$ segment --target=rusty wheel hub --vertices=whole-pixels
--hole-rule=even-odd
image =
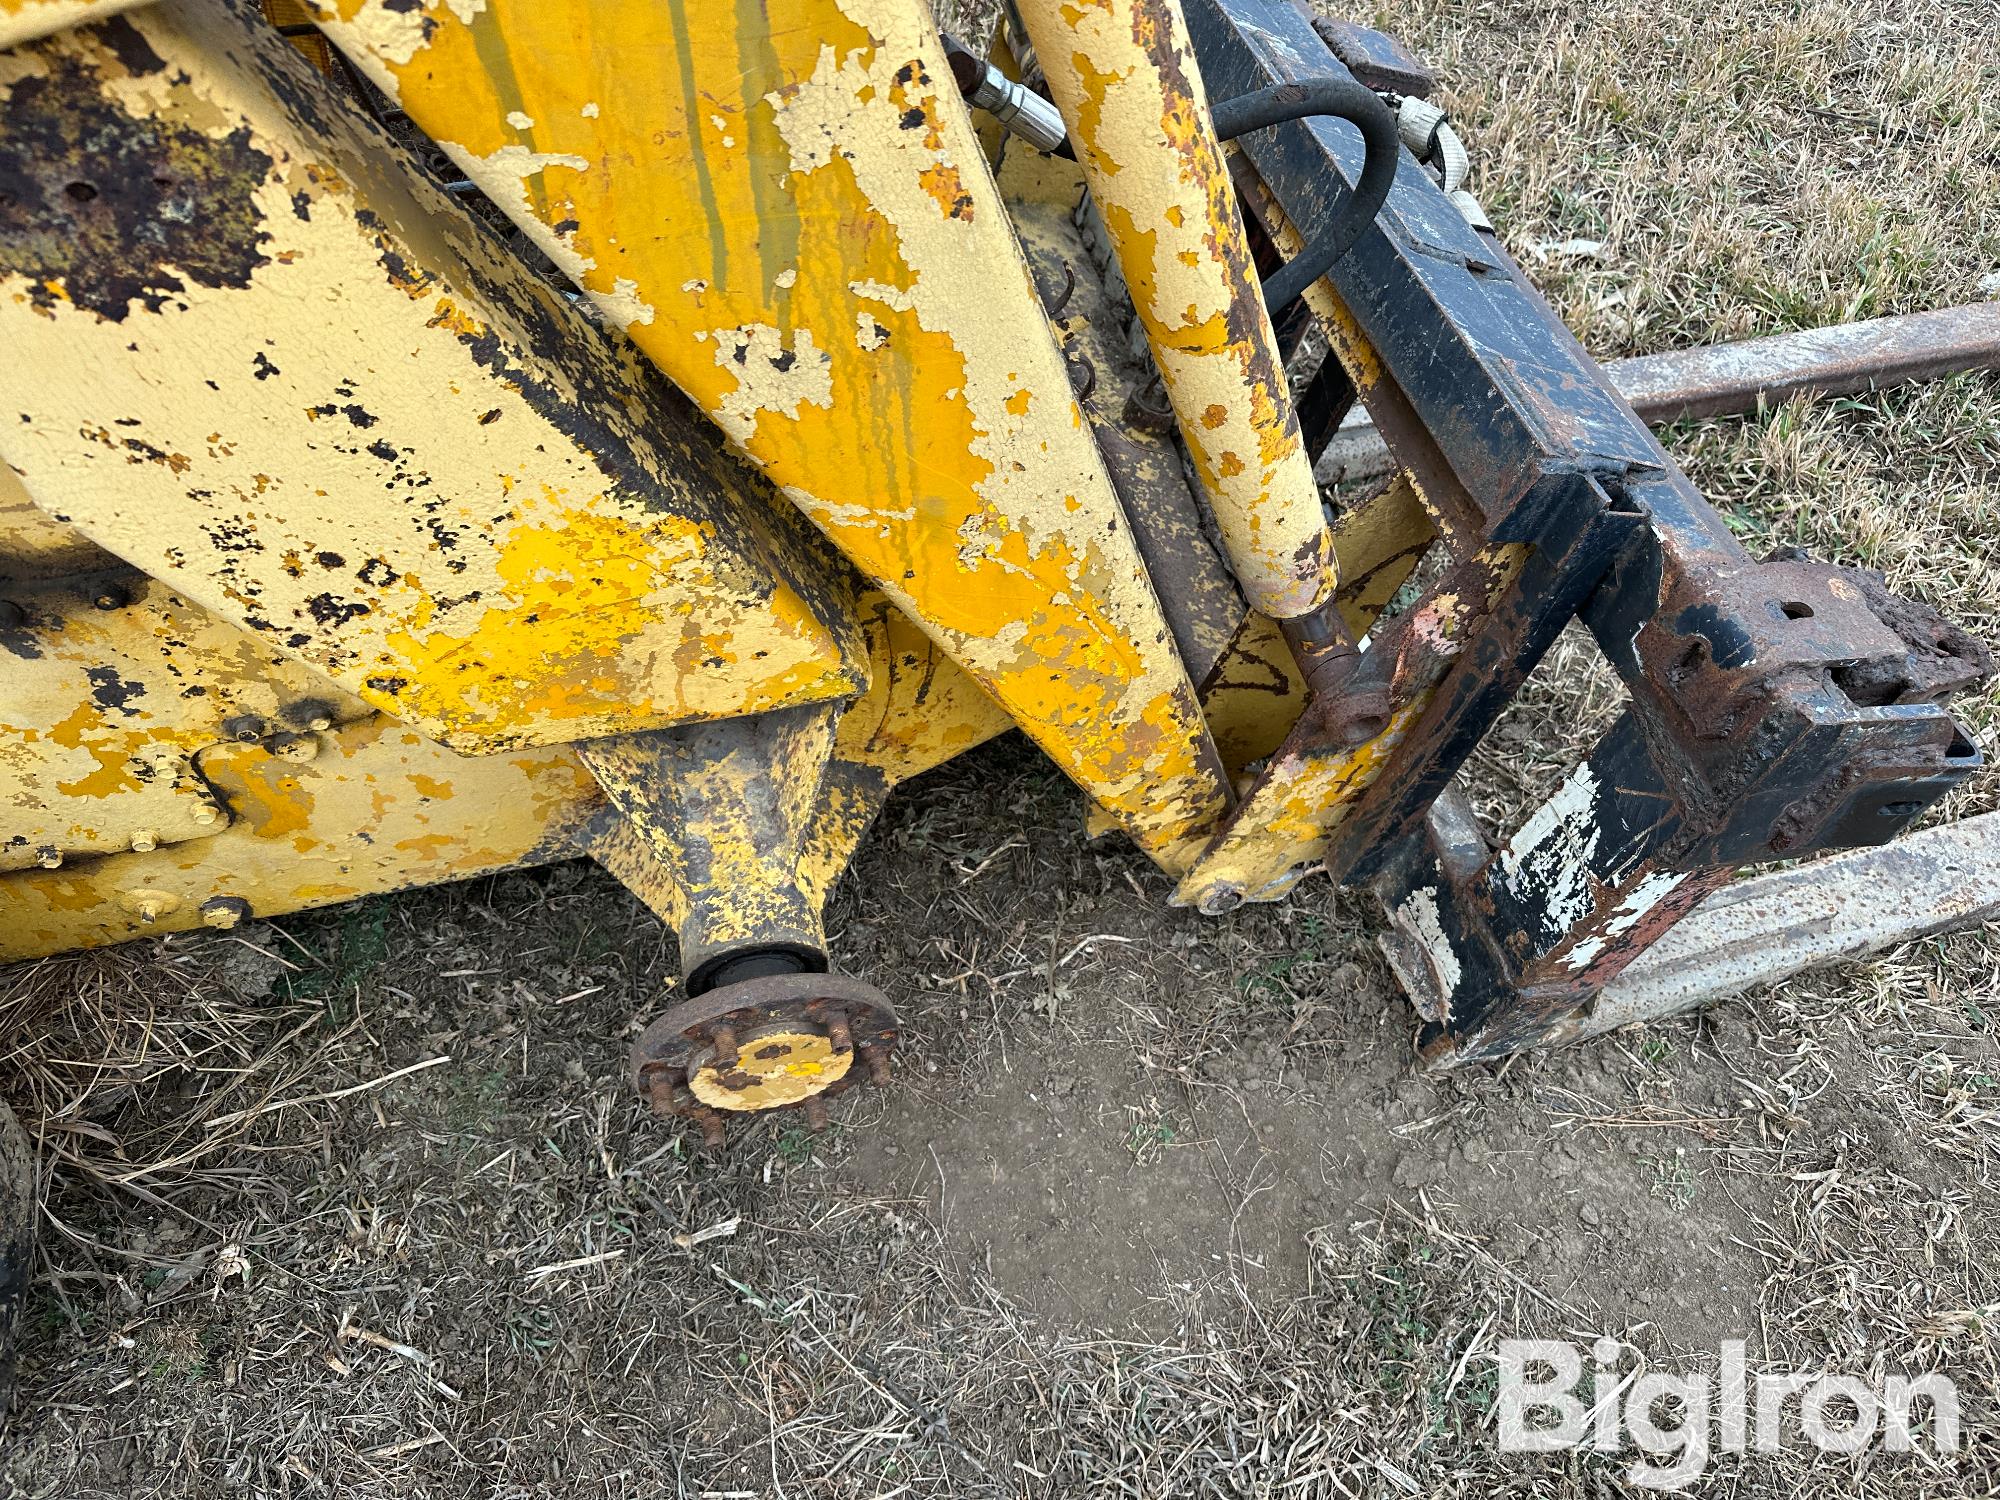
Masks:
[[[797,1107],[815,1130],[826,1125],[825,1101],[864,1080],[886,1085],[898,1024],[887,998],[871,985],[842,975],[786,973],[729,983],[668,1009],[648,1025],[631,1049],[632,1078],[657,1115],[690,1119],[701,1127],[706,1145],[721,1146],[727,1116]]]

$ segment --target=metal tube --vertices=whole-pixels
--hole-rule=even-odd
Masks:
[[[1655,425],[1695,417],[1738,414],[1804,394],[1843,394],[2000,366],[2000,300],[1615,361],[1604,366],[1615,386],[1641,417]],[[1378,430],[1366,419],[1338,431],[1317,462],[1321,481],[1354,483],[1382,477],[1396,466]]]
[[[1332,597],[1337,571],[1309,457],[1304,450],[1222,149],[1215,133],[1178,0],[1115,0],[1083,11],[1056,0],[1022,0],[1020,11],[1110,237],[1237,578],[1252,608],[1281,621],[1308,615]]]

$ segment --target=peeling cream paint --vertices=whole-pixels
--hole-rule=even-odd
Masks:
[[[11,48],[39,37],[110,16],[149,0],[0,0],[0,49]]]
[[[1419,943],[1440,986],[1440,1000],[1448,1007],[1462,979],[1461,965],[1444,932],[1435,891],[1428,888],[1419,888],[1412,891],[1398,909],[1398,918]]]
[[[1588,761],[1575,767],[1552,798],[1542,805],[1501,849],[1496,862],[1501,881],[1515,898],[1541,907],[1551,931],[1564,931],[1589,915],[1595,906],[1597,885],[1589,865],[1604,831],[1594,816],[1599,787]]]
[[[714,418],[725,432],[740,443],[749,441],[765,413],[796,418],[801,405],[829,406],[833,398],[830,358],[814,346],[811,328],[799,328],[789,348],[781,331],[769,325],[713,330],[716,364],[726,369],[756,363],[769,367],[769,373],[760,372],[756,389],[746,384],[724,398]]]
[[[303,0],[326,36],[344,51],[356,51],[379,57],[396,66],[408,65],[426,43],[426,16],[420,8],[374,0],[360,7],[351,17],[342,18],[331,0]],[[392,102],[397,98],[392,87],[384,88]],[[472,16],[460,16],[461,22],[470,22]],[[466,0],[450,0],[455,5]]]
[[[1631,931],[1692,876],[1685,872],[1653,872],[1645,876],[1623,899],[1605,923],[1602,935],[1579,941],[1564,959],[1564,966],[1574,972],[1586,970],[1611,942]]]

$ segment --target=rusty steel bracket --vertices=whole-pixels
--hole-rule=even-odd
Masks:
[[[1425,1025],[1420,1044],[1438,1062],[1491,1057],[1572,1035],[1592,996],[1662,932],[1745,863],[1883,842],[1905,828],[1982,762],[1942,702],[1993,671],[1985,648],[1867,574],[1790,557],[1754,562],[1490,233],[1474,228],[1428,174],[1407,157],[1386,207],[1327,281],[1375,363],[1357,383],[1379,430],[1422,491],[1454,560],[1423,600],[1377,629],[1364,660],[1391,695],[1391,751],[1371,774],[1330,777],[1317,852],[1337,880],[1374,884],[1389,910]],[[1453,778],[1570,620],[1585,623],[1628,690],[1628,709],[1554,797],[1508,837],[1493,839],[1450,792]],[[1244,138],[1237,182],[1268,233],[1310,237],[1342,216],[1359,180],[1363,149],[1351,130],[1298,120]],[[1283,0],[1187,0],[1189,30],[1210,89],[1220,97],[1338,70],[1342,65],[1308,21]],[[1272,764],[1352,760],[1308,714]],[[1178,897],[1220,909],[1196,867]],[[1235,819],[1258,815],[1254,788]]]

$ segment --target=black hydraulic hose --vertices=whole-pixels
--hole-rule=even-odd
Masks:
[[[1365,144],[1364,164],[1349,210],[1323,239],[1310,243],[1262,284],[1266,305],[1274,317],[1298,299],[1308,287],[1328,274],[1379,214],[1395,181],[1401,147],[1397,116],[1379,95],[1349,76],[1330,76],[1278,84],[1212,104],[1211,115],[1218,137],[1226,141],[1256,129],[1308,117],[1327,116],[1347,120],[1359,129]]]

